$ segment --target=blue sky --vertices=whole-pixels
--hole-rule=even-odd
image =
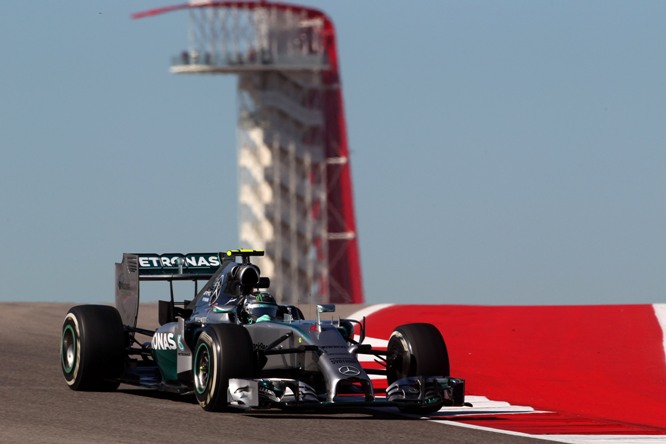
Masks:
[[[426,1],[415,3],[388,0],[383,2],[303,1],[328,13],[337,27],[366,301],[453,304],[584,304],[665,302],[666,296],[666,56],[666,3],[653,1]],[[178,252],[213,251],[237,247],[236,116],[235,77],[169,75],[169,60],[187,45],[187,14],[182,12],[133,21],[131,13],[169,4],[153,1],[0,2],[0,149],[0,301],[113,302],[113,265],[125,251]]]

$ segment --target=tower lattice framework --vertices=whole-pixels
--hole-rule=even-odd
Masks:
[[[363,295],[350,166],[334,29],[331,20],[321,11],[301,6],[264,2],[193,2],[186,4],[156,9],[136,14],[135,19],[178,10],[188,10],[190,23],[188,48],[173,59],[171,71],[180,74],[236,74],[238,78],[238,98],[239,234],[242,248],[266,249],[267,253],[260,264],[263,274],[271,278],[273,290],[283,303],[362,303]]]

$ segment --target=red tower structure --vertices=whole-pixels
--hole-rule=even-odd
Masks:
[[[269,253],[261,265],[264,273],[271,277],[276,294],[285,303],[360,303],[364,302],[350,165],[338,57],[333,22],[322,12],[313,8],[274,2],[200,1],[136,13],[133,18],[148,17],[185,9],[190,14],[189,47],[173,60],[171,71],[180,74],[234,74],[238,76],[239,122],[239,200],[240,240],[243,247],[266,249]]]

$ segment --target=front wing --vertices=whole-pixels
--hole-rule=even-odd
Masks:
[[[425,377],[421,376],[404,378],[396,381],[387,388],[385,397],[374,397],[369,399],[366,395],[361,393],[357,395],[349,394],[335,397],[332,402],[320,399],[314,390],[304,382],[293,379],[272,378],[262,379],[229,379],[228,399],[229,404],[242,409],[257,408],[281,408],[298,407],[302,408],[366,406],[383,407],[395,406],[400,408],[427,407],[436,404],[462,406],[464,402],[464,380],[450,377]]]

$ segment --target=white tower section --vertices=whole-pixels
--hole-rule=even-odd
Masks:
[[[263,273],[272,278],[272,290],[284,302],[320,302],[321,282],[326,280],[327,261],[319,259],[316,245],[325,245],[327,236],[326,211],[326,167],[322,137],[323,115],[316,102],[321,85],[317,75],[305,72],[259,72],[239,75],[239,171],[240,235],[241,245],[271,252],[261,264]]]

